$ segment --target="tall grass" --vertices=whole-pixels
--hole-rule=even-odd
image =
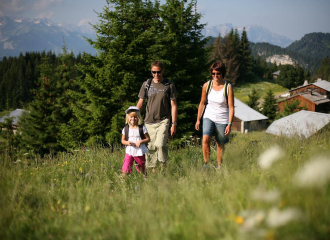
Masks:
[[[165,170],[148,174],[147,180],[135,172],[123,180],[119,175],[124,154],[123,150],[113,151],[103,148],[59,154],[55,157],[49,156],[42,159],[36,157],[24,158],[11,163],[1,155],[0,186],[0,239],[260,239],[327,239],[330,235],[330,186],[329,182],[317,187],[303,188],[296,185],[293,180],[297,171],[304,168],[305,163],[322,155],[330,161],[330,150],[329,129],[308,139],[274,137],[261,132],[256,132],[245,135],[235,134],[226,148],[222,169],[216,170],[202,171],[202,154],[200,146],[188,145],[182,149],[170,151],[170,160]],[[276,145],[282,153],[270,168],[262,169],[258,163],[259,157],[268,149]],[[211,158],[215,161],[215,149],[212,148]]]

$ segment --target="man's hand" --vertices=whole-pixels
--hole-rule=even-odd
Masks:
[[[176,124],[172,124],[171,129],[171,136],[174,136],[176,133]]]

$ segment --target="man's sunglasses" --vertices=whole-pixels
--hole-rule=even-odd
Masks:
[[[158,75],[162,74],[162,70],[160,71],[151,71],[152,74],[158,74]]]

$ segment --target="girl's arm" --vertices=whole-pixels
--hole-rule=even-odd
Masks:
[[[141,140],[135,143],[136,148],[137,147],[140,147],[141,144],[145,144],[149,142],[150,142],[150,137],[147,131],[144,135],[145,137],[145,139],[141,139]]]
[[[125,140],[125,136],[123,133],[122,136],[121,143],[124,145],[128,146],[132,146],[133,144],[133,142],[131,141],[127,141]]]
[[[200,120],[204,111],[206,98],[206,92],[207,82],[203,85],[201,99],[198,109],[197,122],[196,120],[195,128],[196,130],[200,130]]]

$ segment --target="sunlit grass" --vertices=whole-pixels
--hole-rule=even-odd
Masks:
[[[170,150],[170,160],[165,170],[148,175],[147,180],[135,171],[125,179],[121,178],[120,170],[124,154],[123,150],[113,151],[102,148],[75,151],[61,154],[55,157],[49,156],[43,159],[26,155],[11,163],[1,156],[0,177],[0,239],[7,239],[327,239],[330,233],[330,183],[326,181],[316,187],[303,188],[296,184],[296,175],[311,161],[321,155],[329,162],[330,150],[329,129],[308,139],[288,139],[256,132],[245,135],[234,134],[226,148],[223,167],[219,170],[202,171],[202,154],[200,146],[188,145],[180,150]],[[268,158],[272,161],[264,168],[259,167],[259,157]],[[215,164],[215,149],[212,148],[211,157]],[[276,145],[276,151],[269,151]]]
[[[256,90],[260,95],[260,99],[263,99],[266,95],[266,93],[270,88],[273,92],[274,96],[276,96],[284,93],[288,91],[288,89],[284,88],[280,85],[276,84],[274,80],[266,80],[255,75],[255,79],[247,83],[244,83],[239,86],[235,87],[234,90],[235,97],[245,103],[247,103],[249,99],[248,95],[252,93],[252,88],[255,88]]]

